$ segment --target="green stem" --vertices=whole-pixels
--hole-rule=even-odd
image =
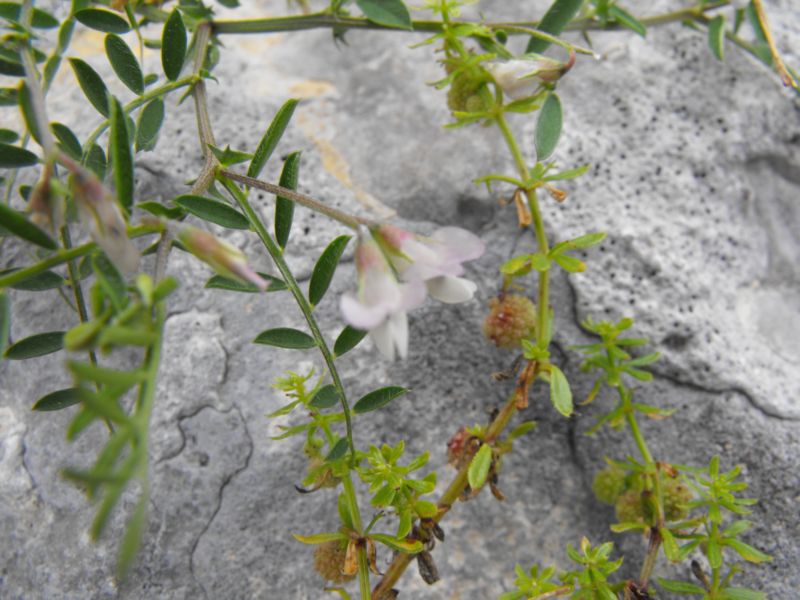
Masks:
[[[57,251],[41,261],[29,267],[18,270],[0,277],[0,288],[10,287],[28,278],[41,273],[53,267],[63,264],[92,252],[98,245],[94,242],[89,242],[77,247]],[[160,233],[162,229],[161,224],[148,224],[128,228],[128,237],[135,238],[154,233]]]
[[[503,112],[499,111],[494,120],[500,130],[513,158],[521,179],[527,182],[530,178],[530,174],[519,146]],[[537,329],[537,340],[541,345],[544,341],[547,331],[545,325],[549,317],[549,271],[540,271],[539,276],[537,318],[539,325]],[[539,252],[545,256],[549,251],[549,245],[546,235],[541,211],[535,190],[530,189],[525,191],[531,216]]]
[[[629,428],[641,455],[646,464],[651,465],[655,463],[649,450],[639,427],[631,401],[631,397],[627,390],[622,387],[618,387],[618,393],[623,404],[626,422]]]
[[[272,239],[266,227],[251,205],[245,192],[239,189],[230,179],[222,178],[220,180],[226,188],[234,197],[271,257],[302,313],[325,362],[339,396],[345,420],[346,436],[350,452],[350,467],[355,469],[357,457],[352,432],[352,422],[349,403],[332,354],[313,314],[312,309],[284,258],[281,249]],[[344,493],[357,531],[360,536],[363,525],[349,469],[342,478]],[[370,592],[369,573],[365,548],[359,547],[358,551],[359,567],[359,582],[362,599],[367,600]]]
[[[372,221],[351,215],[342,211],[330,207],[310,197],[296,191],[236,173],[227,169],[222,169],[220,174],[231,179],[252,187],[286,198],[337,221],[357,231],[360,225],[375,225]]]
[[[270,18],[231,20],[219,20],[212,23],[214,34],[239,34],[270,33],[308,30],[320,28],[334,28],[342,30],[381,30],[399,32],[419,32],[440,33],[446,27],[456,27],[460,25],[475,25],[475,22],[461,21],[444,22],[435,20],[415,20],[411,22],[412,30],[401,29],[380,25],[364,18],[337,16],[323,11],[315,14]],[[707,3],[701,10],[694,7],[638,19],[646,26],[654,26],[691,19],[697,14],[713,10],[731,4],[728,0]],[[523,21],[519,22],[491,22],[479,24],[493,31],[505,31],[513,35],[530,35],[530,30],[539,26],[539,21]],[[604,24],[595,20],[575,20],[567,26],[568,30],[613,30],[621,28],[617,23]]]
[[[190,85],[196,81],[197,77],[194,75],[189,75],[155,88],[138,97],[125,105],[123,110],[127,114],[145,104],[151,100],[169,93],[173,91]],[[84,144],[84,160],[90,148],[109,126],[109,120],[104,120],[91,132]]]

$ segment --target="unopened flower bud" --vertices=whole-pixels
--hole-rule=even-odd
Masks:
[[[205,262],[221,275],[238,280],[244,283],[251,283],[262,291],[266,291],[268,283],[251,268],[247,262],[246,256],[239,250],[208,232],[194,227],[185,227],[178,233],[178,239],[186,248],[190,252],[201,260]]]
[[[68,164],[67,166],[71,172],[73,192],[81,221],[88,227],[90,234],[97,244],[103,249],[110,260],[124,273],[132,273],[138,268],[140,257],[139,252],[127,236],[126,223],[120,206],[114,197],[93,174],[76,164]]]
[[[483,326],[484,335],[499,348],[514,349],[519,347],[523,339],[530,339],[535,335],[536,327],[536,307],[527,297],[514,294],[507,294],[499,298],[492,298],[489,303],[490,311],[485,320]]]
[[[486,68],[503,91],[513,99],[521,99],[534,95],[543,84],[552,84],[559,80],[575,64],[575,52],[570,52],[569,60],[565,63],[551,58],[536,54],[530,54],[522,59],[517,59],[501,62],[487,63]]]
[[[56,194],[53,188],[53,167],[52,163],[45,163],[40,179],[31,191],[28,201],[27,209],[31,214],[31,220],[38,226],[55,232],[63,226],[64,220],[64,203],[62,197]]]

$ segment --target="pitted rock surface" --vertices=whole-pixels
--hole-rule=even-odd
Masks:
[[[636,330],[662,355],[654,382],[636,390],[641,401],[677,411],[671,418],[642,424],[653,455],[668,462],[702,465],[717,453],[726,469],[741,463],[752,495],[759,498],[746,541],[776,557],[771,564],[747,567],[738,581],[777,598],[793,598],[800,587],[797,505],[799,495],[800,397],[800,243],[800,103],[771,73],[729,44],[723,64],[712,58],[703,35],[676,24],[650,30],[645,41],[628,32],[592,34],[599,61],[584,57],[558,87],[565,111],[564,134],[554,157],[564,168],[592,164],[588,175],[563,185],[570,195],[563,205],[541,198],[549,237],[554,242],[597,230],[609,233],[602,245],[586,252],[587,272],[553,279],[552,301],[556,314],[555,358],[572,382],[576,400],[586,396],[594,380],[577,369],[580,359],[570,346],[591,341],[579,323],[590,315],[598,319],[636,318]],[[300,414],[273,421],[265,417],[287,401],[271,385],[285,370],[325,369],[313,352],[285,351],[250,344],[257,333],[272,327],[304,327],[302,316],[286,293],[250,295],[204,289],[208,268],[176,250],[167,271],[183,284],[172,298],[151,437],[151,502],[142,550],[129,580],[119,585],[113,578],[117,539],[136,492],[127,493],[100,543],[88,540],[94,510],[80,491],[58,476],[63,467],[90,465],[106,436],[98,425],[70,445],[63,437],[72,412],[32,413],[35,399],[70,384],[62,354],[0,365],[0,568],[0,597],[14,599],[300,599],[321,597],[323,583],[312,569],[312,553],[290,536],[336,529],[335,492],[299,495],[295,490],[307,467],[300,440],[274,441],[280,426],[298,424]],[[209,82],[209,107],[218,144],[252,152],[274,113],[289,96],[301,99],[296,114],[262,176],[277,181],[281,156],[302,150],[299,189],[337,208],[395,222],[424,234],[449,223],[469,228],[487,241],[487,253],[467,269],[480,288],[475,301],[455,307],[429,303],[412,314],[409,360],[388,365],[367,341],[338,362],[351,400],[381,385],[404,385],[413,391],[387,408],[355,419],[358,446],[406,441],[409,457],[429,449],[442,488],[450,479],[445,443],[459,427],[482,421],[508,396],[514,383],[493,381],[490,373],[507,368],[514,357],[488,346],[479,333],[487,302],[500,288],[497,265],[532,246],[531,236],[518,234],[513,208],[497,201],[513,191],[497,186],[493,195],[471,181],[490,172],[513,172],[498,132],[488,128],[441,129],[449,119],[443,93],[425,84],[443,77],[430,46],[410,49],[423,35],[351,31],[337,47],[328,30],[224,38],[217,84]],[[433,552],[443,580],[429,588],[411,570],[400,582],[401,598],[479,600],[512,589],[514,563],[569,566],[563,548],[586,535],[596,544],[609,539],[626,555],[624,575],[636,575],[646,543],[635,535],[612,534],[613,510],[594,501],[590,483],[607,456],[621,458],[636,451],[626,433],[610,430],[582,435],[615,401],[607,392],[566,421],[551,409],[545,388],[536,385],[525,418],[540,422],[505,461],[499,485],[508,499],[501,505],[486,493],[455,508],[443,523],[448,539]],[[157,149],[137,156],[137,200],[166,200],[185,192],[202,165],[191,102],[170,100]],[[12,339],[73,326],[75,318],[56,293],[13,292]],[[327,243],[345,229],[298,207],[286,258],[303,281]],[[83,140],[98,121],[64,68],[47,102],[53,119],[69,124]],[[767,3],[778,45],[790,65],[800,65],[800,12],[792,0]],[[350,247],[327,295],[315,311],[329,340],[342,329],[337,296],[356,285]],[[99,35],[78,27],[73,51],[113,81]],[[275,272],[254,234],[211,228],[247,253],[257,270]],[[548,3],[506,2],[479,6],[488,19],[534,18]],[[285,2],[263,0],[221,15],[284,15]],[[523,115],[512,121],[527,156],[532,156],[535,121]],[[4,243],[1,267],[33,261],[29,248]],[[271,226],[273,197],[253,193],[256,207]],[[658,563],[659,575],[692,579],[687,567]],[[646,2],[648,15],[675,7],[674,2]],[[16,128],[18,112],[2,109],[2,126]],[[147,71],[160,72],[158,53],[146,54]],[[121,85],[111,90],[127,101],[131,96]],[[384,569],[391,556],[382,551],[378,563]]]

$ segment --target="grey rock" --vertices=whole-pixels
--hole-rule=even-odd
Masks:
[[[556,312],[555,358],[571,379],[576,399],[586,397],[593,379],[577,370],[580,358],[569,346],[591,340],[578,324],[585,318],[635,317],[637,330],[661,355],[654,382],[637,390],[638,400],[677,411],[671,418],[642,424],[653,455],[668,462],[702,465],[718,453],[725,469],[741,463],[757,504],[747,541],[776,557],[771,564],[748,567],[738,580],[775,598],[791,598],[800,587],[797,513],[800,394],[798,195],[800,191],[800,104],[770,72],[729,45],[724,64],[713,59],[701,34],[674,25],[650,31],[645,41],[625,32],[592,36],[602,60],[583,58],[559,87],[566,114],[564,135],[554,158],[565,167],[592,164],[589,175],[563,185],[571,195],[563,205],[541,198],[552,242],[599,230],[609,232],[604,244],[586,253],[587,272],[553,280],[552,302]],[[209,269],[181,252],[172,252],[168,272],[183,284],[172,299],[151,438],[151,502],[142,550],[129,580],[119,585],[113,577],[118,535],[138,490],[126,494],[105,537],[93,544],[87,534],[95,509],[58,473],[67,465],[89,465],[106,437],[96,425],[71,445],[63,437],[72,412],[37,414],[28,410],[37,397],[70,384],[59,355],[0,365],[0,597],[17,599],[318,598],[324,584],[312,569],[311,552],[290,537],[337,528],[336,495],[331,489],[301,496],[293,489],[307,469],[300,440],[272,441],[280,425],[299,424],[302,414],[271,421],[265,416],[287,401],[270,385],[287,370],[324,369],[318,355],[251,345],[254,335],[267,328],[305,326],[288,294],[248,295],[204,289]],[[513,382],[494,383],[489,374],[508,367],[513,357],[487,347],[479,331],[486,303],[500,288],[499,263],[532,247],[532,238],[517,232],[513,207],[501,207],[497,198],[512,191],[498,187],[494,196],[471,182],[481,174],[512,171],[500,137],[493,129],[441,130],[449,118],[442,93],[425,84],[443,76],[430,47],[410,49],[422,36],[351,31],[346,46],[335,46],[328,31],[226,38],[216,84],[209,82],[210,108],[218,144],[252,151],[276,109],[290,96],[302,98],[293,121],[262,176],[277,181],[281,155],[301,149],[300,189],[340,209],[396,222],[421,233],[449,223],[469,228],[487,240],[487,254],[467,269],[480,288],[475,302],[454,306],[428,304],[411,315],[411,355],[407,361],[387,365],[367,342],[339,361],[351,401],[379,385],[402,384],[413,391],[385,409],[356,419],[357,445],[406,442],[410,457],[428,449],[442,487],[450,479],[445,443],[459,427],[484,421],[512,390]],[[625,556],[624,575],[636,576],[646,543],[635,535],[612,535],[613,510],[594,501],[590,486],[606,455],[619,458],[636,451],[625,432],[603,430],[591,438],[582,434],[615,402],[606,392],[567,421],[550,408],[545,387],[536,385],[525,417],[540,422],[505,461],[500,485],[508,500],[500,505],[487,494],[457,506],[443,523],[448,539],[433,552],[443,580],[429,588],[411,571],[400,583],[401,598],[483,599],[512,588],[514,563],[568,566],[563,547],[587,535],[595,544],[610,539]],[[184,192],[201,165],[191,103],[172,104],[156,151],[137,157],[137,198],[165,200]],[[14,292],[13,338],[73,326],[75,317],[55,293]],[[308,278],[316,258],[342,227],[298,207],[286,259],[302,281]],[[65,72],[48,101],[54,119],[68,123],[83,139],[98,121]],[[786,0],[769,4],[777,42],[790,64],[799,64],[800,13]],[[315,311],[329,340],[341,330],[337,297],[355,285],[351,246],[324,302]],[[213,230],[246,251],[258,270],[275,272],[253,234]],[[95,35],[81,30],[74,51],[113,79]],[[2,267],[33,261],[28,248],[4,242]],[[481,6],[488,18],[513,19],[528,2]],[[534,121],[523,116],[513,121],[528,157],[533,153]],[[283,14],[284,2],[259,2],[242,7],[250,15]],[[273,198],[255,193],[256,205],[271,227]],[[690,579],[687,567],[658,563],[659,574]],[[15,126],[18,115],[3,111],[3,125]],[[156,54],[146,57],[149,71],[159,71]],[[669,9],[671,2],[656,2],[647,11]],[[380,568],[391,558],[381,551]]]

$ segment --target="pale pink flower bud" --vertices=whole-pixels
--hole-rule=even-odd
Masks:
[[[206,231],[194,227],[186,226],[178,234],[178,239],[188,251],[204,262],[221,275],[247,283],[252,283],[262,292],[267,290],[268,283],[250,267],[245,256],[241,251]]]
[[[140,259],[140,254],[127,235],[126,222],[120,206],[114,197],[93,174],[76,164],[66,164],[71,171],[74,196],[81,221],[89,230],[90,235],[105,252],[110,260],[123,272],[131,273],[137,270]]]
[[[566,63],[537,54],[529,54],[524,58],[505,61],[488,63],[484,65],[495,81],[511,99],[520,99],[532,96],[539,90],[542,85],[556,82],[574,65],[576,57],[574,51],[571,51],[569,59]]]

